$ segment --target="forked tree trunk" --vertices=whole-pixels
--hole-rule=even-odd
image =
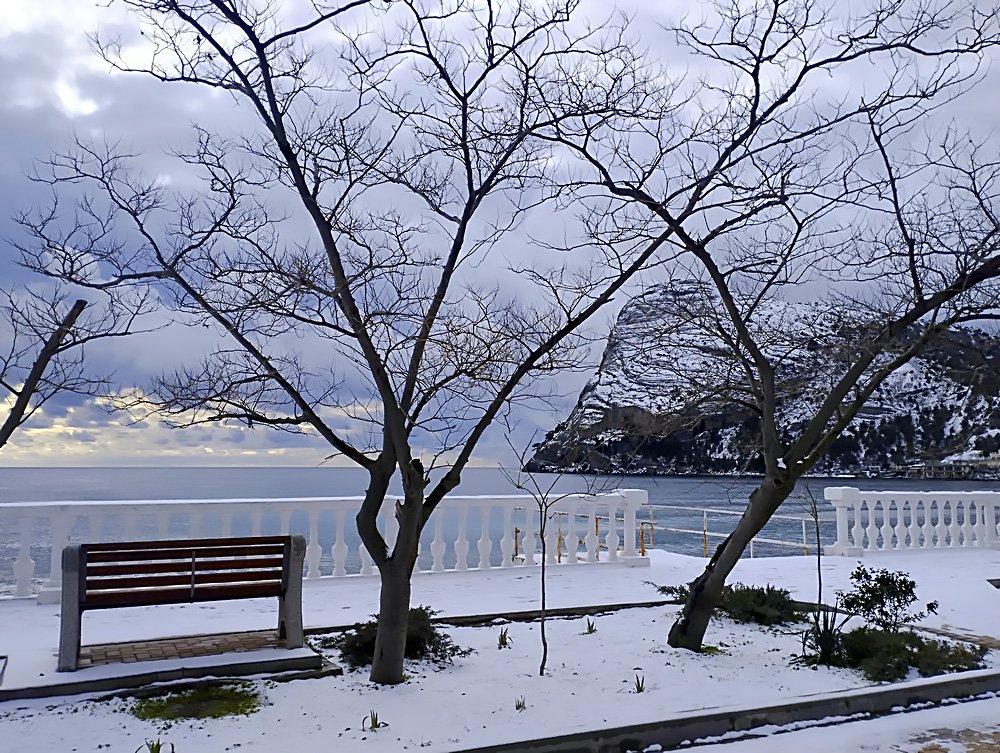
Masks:
[[[369,681],[379,684],[397,684],[404,681],[403,669],[411,592],[410,571],[391,563],[380,570],[381,584],[377,634]]]
[[[752,539],[757,535],[781,504],[790,494],[795,485],[790,482],[777,482],[768,479],[751,493],[748,506],[733,532],[719,546],[703,572],[691,585],[690,592],[680,615],[670,629],[668,640],[670,646],[700,652],[711,616],[719,601],[727,579]]]
[[[424,492],[422,467],[414,472],[402,505],[397,504],[394,511],[399,527],[396,539],[390,555],[381,562],[376,558],[381,580],[380,601],[376,639],[370,676],[371,682],[379,684],[398,684],[404,681],[404,663],[411,591],[411,576],[415,566],[422,523]]]

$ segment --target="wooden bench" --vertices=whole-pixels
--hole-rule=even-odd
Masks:
[[[146,541],[73,545],[64,548],[62,558],[62,606],[58,671],[75,671],[79,663],[82,613],[87,610],[268,597],[278,597],[278,637],[284,639],[289,649],[303,646],[302,597],[302,575],[306,544],[303,536],[267,536],[259,537]]]

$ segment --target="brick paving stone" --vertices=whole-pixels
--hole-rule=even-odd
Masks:
[[[273,631],[255,631],[208,636],[192,636],[157,640],[85,646],[81,648],[80,667],[119,663],[132,663],[143,661],[208,656],[234,652],[242,653],[267,648],[282,648],[285,644],[284,640],[278,639]]]

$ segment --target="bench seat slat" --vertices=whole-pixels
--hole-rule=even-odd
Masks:
[[[164,573],[190,573],[191,563],[189,559],[185,561],[160,561],[117,564],[113,563],[103,564],[88,564],[87,571],[89,577],[159,574]],[[195,559],[195,572],[255,569],[282,569],[283,559],[279,557],[250,557],[245,559]]]
[[[154,575],[131,577],[88,577],[86,583],[88,601],[91,594],[97,591],[119,589],[132,589],[191,585],[191,573],[186,574]],[[276,569],[227,571],[219,572],[195,572],[195,586],[217,583],[234,583],[258,581],[281,581],[282,571],[280,567]]]
[[[97,543],[82,544],[80,549],[89,552],[168,549],[175,548],[179,546],[192,547],[205,547],[222,548],[252,544],[256,545],[277,544],[283,545],[287,540],[287,536],[261,536],[257,537],[212,538],[194,539],[141,541]]]
[[[215,548],[181,547],[167,549],[145,550],[87,552],[87,564],[94,563],[181,559],[220,557],[281,555],[283,551],[283,545],[268,544],[260,546],[251,546],[229,547],[223,549]]]
[[[190,603],[236,599],[273,597],[281,595],[281,582],[273,582],[232,585],[196,587],[193,595],[189,588],[162,588],[145,590],[100,592],[88,594],[86,606],[87,610],[133,606]]]

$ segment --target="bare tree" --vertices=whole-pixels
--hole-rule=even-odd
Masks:
[[[46,212],[22,222],[35,241],[23,261],[40,272],[99,290],[151,290],[191,324],[214,327],[229,340],[201,362],[162,376],[123,403],[179,426],[227,420],[315,436],[368,472],[370,481],[357,520],[359,533],[381,576],[379,623],[370,679],[379,683],[401,683],[411,577],[421,531],[442,499],[459,484],[462,471],[493,421],[520,403],[549,400],[552,388],[538,377],[583,363],[588,345],[582,328],[654,253],[655,247],[615,256],[617,267],[591,271],[592,253],[538,255],[528,266],[515,228],[537,207],[548,204],[563,188],[552,170],[558,147],[542,136],[559,124],[643,109],[643,76],[622,74],[636,67],[631,43],[615,30],[596,32],[571,19],[578,0],[506,3],[426,2],[316,4],[310,16],[283,15],[275,3],[225,0],[119,0],[136,15],[152,53],[143,65],[121,40],[95,38],[96,49],[117,69],[231,93],[249,131],[229,136],[198,129],[195,147],[177,154],[181,167],[201,177],[202,190],[177,194],[157,179],[145,179],[123,146],[78,141],[71,153],[50,158],[43,181],[86,192],[75,213]],[[393,505],[399,531],[391,548],[375,525],[385,504]],[[385,498],[396,473],[403,487],[402,501]],[[595,98],[579,88],[583,81],[603,81]],[[431,469],[447,469],[432,485]]]
[[[527,493],[535,503],[538,514],[538,531],[525,531],[526,536],[538,536],[540,543],[540,568],[539,572],[540,594],[539,627],[540,631],[541,653],[538,676],[544,676],[549,649],[546,633],[547,607],[547,566],[549,558],[549,532],[552,519],[561,515],[552,508],[569,497],[580,494],[596,497],[611,490],[618,478],[613,476],[589,476],[581,489],[578,483],[574,491],[557,491],[557,487],[564,478],[565,472],[540,474],[529,470],[528,454],[535,440],[519,450],[507,435],[508,446],[519,462],[516,471],[500,466],[501,473],[513,487]],[[567,557],[577,557],[578,553],[575,547],[567,550]],[[556,537],[557,557],[561,556],[561,539]],[[508,425],[508,432],[513,428]]]
[[[138,317],[146,310],[145,301],[138,300],[128,307],[116,299],[95,314],[86,316],[87,301],[77,300],[71,304],[64,291],[35,292],[25,289],[16,294],[0,292],[0,317],[4,330],[0,335],[0,396],[7,405],[6,414],[0,424],[0,449],[9,442],[17,429],[25,424],[50,400],[62,393],[96,396],[106,394],[110,385],[109,376],[96,374],[85,368],[84,350],[86,345],[94,340],[125,335],[132,331]]]
[[[650,120],[608,118],[575,132],[560,124],[554,138],[574,150],[583,166],[576,197],[595,208],[588,227],[609,245],[640,245],[663,232],[680,256],[667,275],[695,292],[675,313],[687,323],[685,348],[700,355],[688,381],[697,411],[709,404],[739,404],[757,418],[763,475],[733,533],[715,551],[668,636],[671,645],[698,650],[725,581],[748,544],[884,381],[949,326],[996,315],[1000,253],[996,206],[998,165],[950,132],[935,149],[916,149],[925,117],[981,79],[981,62],[998,44],[998,10],[964,2],[875,1],[856,14],[838,16],[811,0],[775,0],[711,5],[704,21],[671,29],[691,68],[705,71],[704,78],[664,84],[659,116]],[[774,305],[809,284],[823,316],[836,320],[845,309],[864,313],[816,334],[821,344],[793,336]],[[814,347],[836,350],[825,373],[808,372],[808,384],[788,379],[790,364]],[[785,399],[806,387],[822,392],[816,408],[792,435]]]

